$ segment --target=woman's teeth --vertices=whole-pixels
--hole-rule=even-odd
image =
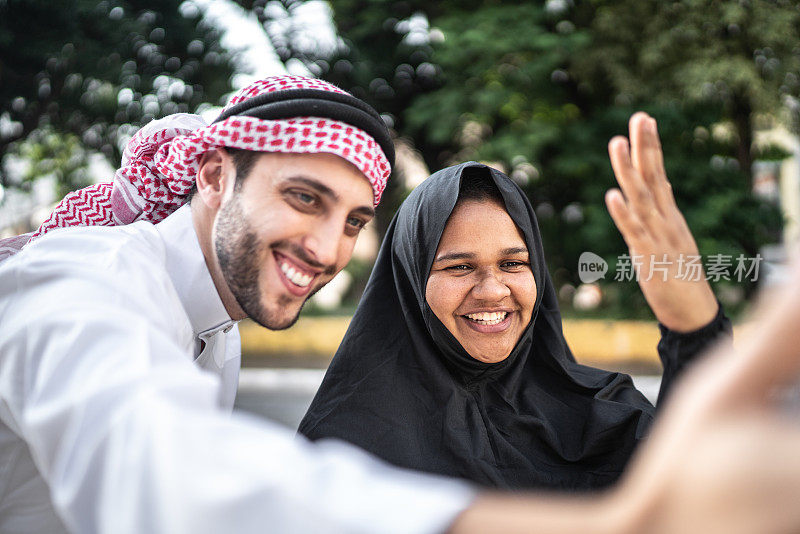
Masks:
[[[297,271],[291,266],[287,263],[283,261],[280,266],[281,271],[285,274],[286,278],[290,280],[294,284],[300,287],[307,287],[313,279],[313,276],[306,275],[301,273]]]
[[[506,318],[508,312],[480,312],[482,313],[467,314],[466,317],[471,320],[487,326],[499,324],[501,322]]]

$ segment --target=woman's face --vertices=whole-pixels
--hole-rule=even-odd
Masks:
[[[496,363],[508,357],[531,319],[537,292],[527,247],[523,236],[503,207],[494,200],[468,200],[459,203],[453,211],[443,232],[426,287],[426,299],[432,311],[472,357],[483,362]]]

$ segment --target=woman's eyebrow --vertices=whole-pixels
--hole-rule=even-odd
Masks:
[[[449,253],[443,254],[435,258],[435,262],[451,260],[474,259],[477,255],[473,253],[461,252],[453,252]]]
[[[463,252],[452,252],[443,254],[435,258],[434,262],[453,260],[475,259],[476,255],[475,253]],[[506,256],[520,254],[528,254],[528,250],[527,247],[509,247],[501,251],[501,255]]]

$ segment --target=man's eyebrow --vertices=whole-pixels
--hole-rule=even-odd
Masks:
[[[335,202],[340,201],[340,196],[332,189],[318,180],[304,176],[298,175],[287,178],[287,182],[301,183],[313,189],[320,194],[329,198]],[[374,208],[370,206],[360,206],[352,210],[352,214],[359,214],[367,217],[374,218],[375,214]]]
[[[371,207],[365,206],[361,206],[352,210],[352,214],[359,214],[370,218],[374,218],[375,214],[375,210]]]
[[[287,182],[301,183],[313,189],[320,194],[330,198],[335,201],[339,201],[339,195],[332,189],[318,180],[304,176],[297,175],[287,178]]]

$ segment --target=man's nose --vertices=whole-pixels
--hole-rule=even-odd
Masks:
[[[339,247],[344,236],[343,226],[329,219],[327,219],[318,223],[309,233],[304,241],[306,250],[315,261],[321,264],[326,268],[337,265]]]
[[[503,299],[511,294],[510,288],[503,280],[501,274],[491,271],[480,273],[480,279],[473,289],[473,297],[479,300],[490,301],[496,302]]]

